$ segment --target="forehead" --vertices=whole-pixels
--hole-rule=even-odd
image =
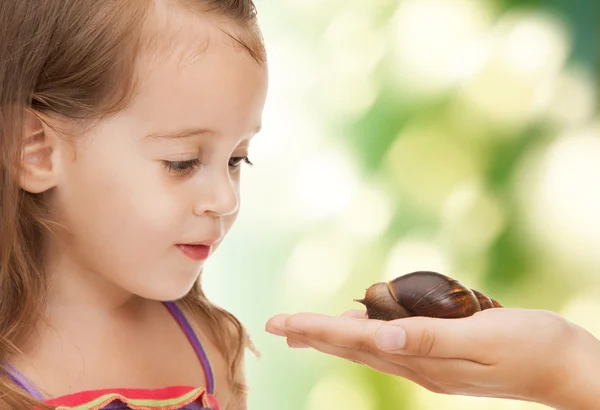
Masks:
[[[204,2],[194,1],[195,7],[178,5],[173,1],[162,0],[153,2],[153,6],[148,14],[142,38],[142,54],[146,59],[151,58],[159,59],[174,55],[191,58],[201,53],[214,41],[221,41],[233,47],[245,48],[241,44],[247,44],[250,49],[249,53],[254,57],[265,58],[259,28],[252,26],[246,27],[249,23],[239,23],[219,14],[204,10],[200,6]]]
[[[149,31],[149,40],[138,61],[136,68],[136,88],[134,97],[127,111],[134,118],[143,122],[146,129],[151,132],[158,132],[162,129],[169,129],[200,126],[213,129],[225,134],[245,133],[248,127],[253,129],[259,123],[266,95],[268,78],[266,66],[259,63],[227,33],[236,30],[235,24],[208,14],[198,14],[183,10],[176,11],[170,10],[170,14],[150,17],[156,21]]]

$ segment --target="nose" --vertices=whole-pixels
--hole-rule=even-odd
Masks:
[[[238,211],[240,202],[239,195],[239,183],[230,175],[228,168],[225,172],[218,170],[204,174],[205,177],[200,185],[193,210],[194,214],[199,216],[209,214],[213,216],[226,216],[234,214]]]

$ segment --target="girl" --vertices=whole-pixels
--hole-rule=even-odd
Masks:
[[[205,260],[215,251],[235,221],[239,208],[240,167],[248,162],[249,141],[259,128],[267,89],[266,56],[251,0],[49,0],[39,1],[3,0],[0,4],[0,308],[0,409],[60,408],[95,409],[240,409],[246,407],[242,367],[244,349],[252,346],[243,327],[234,316],[212,304],[203,293],[199,280]]]

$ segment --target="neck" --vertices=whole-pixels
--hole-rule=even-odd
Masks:
[[[143,322],[153,315],[150,301],[126,291],[107,279],[99,273],[84,268],[68,251],[65,246],[58,246],[54,243],[47,243],[44,250],[44,269],[50,280],[45,306],[40,321],[36,323],[34,333],[30,339],[19,344],[20,358],[12,358],[17,364],[22,359],[22,355],[37,354],[41,341],[47,337],[53,338],[59,333],[65,331],[73,333],[73,329],[85,329],[87,325],[102,326],[110,327],[125,324],[127,328],[131,328],[134,324]]]
[[[49,243],[45,255],[45,270],[51,279],[47,302],[47,306],[49,310],[60,309],[73,309],[82,313],[104,313],[111,314],[136,312],[147,300],[129,292],[107,279],[100,273],[87,269],[76,261],[69,253],[65,247],[55,243]]]

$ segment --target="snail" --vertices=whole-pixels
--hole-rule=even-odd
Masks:
[[[380,282],[368,287],[364,299],[353,299],[366,306],[368,318],[387,321],[412,316],[425,316],[439,318],[459,318],[471,316],[477,312],[491,308],[503,308],[498,302],[475,290],[466,287],[458,281],[440,273],[429,271],[417,271],[396,278],[388,282]]]

